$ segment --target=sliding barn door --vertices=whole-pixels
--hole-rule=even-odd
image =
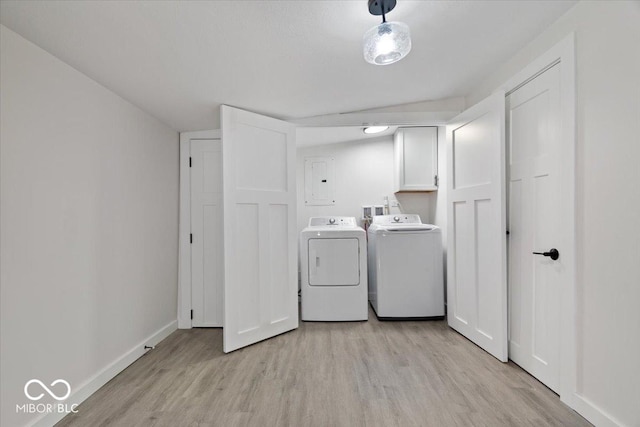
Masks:
[[[505,146],[505,93],[500,91],[459,115],[447,126],[448,216],[448,321],[450,326],[503,362],[507,362],[507,292],[506,269]]]
[[[227,106],[221,106],[223,157],[224,252],[224,352],[229,352],[288,331],[298,327],[295,156],[295,129],[292,124]]]

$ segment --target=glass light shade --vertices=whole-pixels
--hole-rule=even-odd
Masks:
[[[383,132],[390,128],[388,127],[390,126],[368,126],[363,129],[364,134],[374,134]]]
[[[394,63],[405,57],[411,51],[411,41],[409,28],[406,24],[399,22],[384,22],[367,31],[363,37],[364,51],[364,57],[367,62],[378,65],[386,65]]]

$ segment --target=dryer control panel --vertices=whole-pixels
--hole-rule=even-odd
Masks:
[[[394,215],[373,216],[373,224],[385,225],[402,224],[422,224],[419,214],[398,214]]]
[[[355,217],[341,217],[337,216],[333,217],[328,216],[326,217],[314,217],[310,218],[309,223],[309,227],[324,227],[328,226],[345,227],[357,227],[357,223]]]

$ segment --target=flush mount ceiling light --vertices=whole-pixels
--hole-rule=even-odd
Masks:
[[[372,28],[365,33],[363,39],[363,51],[365,60],[371,64],[380,65],[386,65],[394,63],[405,57],[411,51],[411,41],[409,28],[406,24],[399,22],[386,22],[386,13],[390,12],[396,5],[396,0],[368,0],[369,12],[373,15],[382,15],[382,23]]]
[[[388,127],[390,126],[368,126],[363,129],[364,133],[367,134],[375,134],[383,132],[390,128]]]

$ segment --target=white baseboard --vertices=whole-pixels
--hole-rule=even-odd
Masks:
[[[154,346],[164,339],[177,329],[177,320],[174,320],[139,343],[120,357],[78,387],[76,389],[66,401],[70,403],[80,404],[104,385],[143,355],[145,354],[144,346]],[[53,426],[63,418],[67,414],[63,413],[49,413],[36,420],[32,425],[35,427],[49,427]]]
[[[624,427],[624,425],[613,417],[598,407],[585,397],[575,393],[570,406],[588,421],[598,427]]]

